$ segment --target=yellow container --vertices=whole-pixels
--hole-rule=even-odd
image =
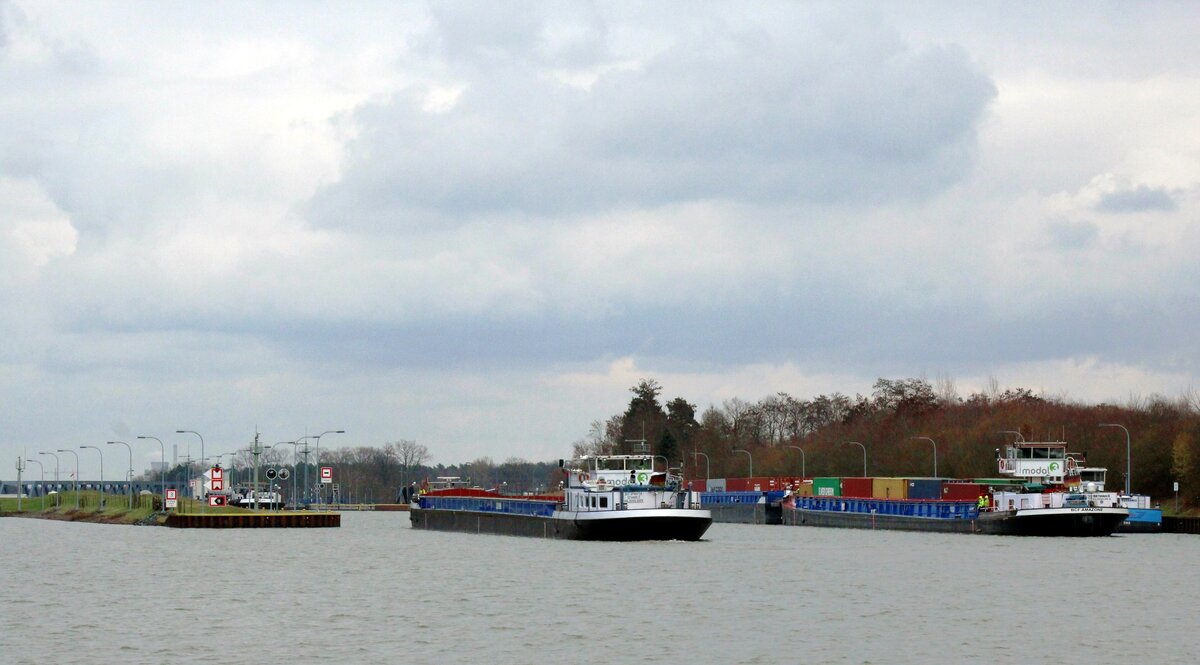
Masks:
[[[806,483],[803,482],[793,487],[793,492],[794,496],[809,497],[814,495],[812,482]]]
[[[903,499],[907,498],[907,483],[906,479],[898,478],[877,478],[873,479],[872,492],[873,498],[888,499]]]

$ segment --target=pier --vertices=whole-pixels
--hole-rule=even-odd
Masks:
[[[334,512],[264,512],[255,513],[209,513],[205,514],[193,513],[172,513],[167,516],[165,526],[179,528],[315,528],[340,527],[341,514]]]
[[[1162,531],[1169,533],[1200,534],[1200,517],[1174,516],[1163,516],[1162,521]]]

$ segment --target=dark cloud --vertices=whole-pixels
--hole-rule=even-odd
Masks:
[[[1152,211],[1174,211],[1177,207],[1176,202],[1165,188],[1153,188],[1146,185],[1140,185],[1135,188],[1111,192],[1104,195],[1094,208],[1099,211],[1110,213],[1130,213]]]
[[[637,68],[601,74],[589,91],[565,84],[544,67],[521,60],[514,45],[536,31],[524,22],[502,23],[492,41],[478,36],[489,24],[474,17],[469,30],[476,52],[483,43],[491,63],[502,52],[506,64],[478,76],[471,67],[457,67],[467,85],[453,108],[440,114],[423,111],[425,90],[414,89],[358,112],[359,138],[351,146],[344,178],[313,201],[312,218],[323,225],[406,228],[484,213],[560,214],[698,200],[865,202],[927,197],[958,181],[968,169],[977,124],[996,90],[960,48],[939,46],[915,51],[891,36],[849,25],[790,36],[752,29],[709,28],[699,36],[676,35],[678,42]],[[456,23],[445,41],[458,42]]]
[[[1098,227],[1093,223],[1085,221],[1076,222],[1064,220],[1047,223],[1046,229],[1051,247],[1057,249],[1075,250],[1088,248],[1094,244],[1099,236]]]

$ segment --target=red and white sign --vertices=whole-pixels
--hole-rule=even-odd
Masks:
[[[210,487],[211,491],[220,491],[224,489],[223,476],[223,469],[218,466],[212,468],[210,472],[210,480],[211,478]]]
[[[320,467],[320,476],[322,484],[328,484],[332,483],[332,473],[333,471],[332,467]]]
[[[212,495],[208,497],[208,505],[211,506],[217,507],[226,505],[226,497],[223,495]]]
[[[177,496],[177,489],[173,488],[169,488],[166,490],[165,501],[165,507],[169,509],[176,508],[178,503]]]

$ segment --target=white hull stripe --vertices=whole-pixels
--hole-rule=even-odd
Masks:
[[[619,519],[656,519],[665,518],[676,519],[680,518],[703,519],[712,519],[710,510],[686,509],[636,509],[634,510],[583,511],[555,511],[552,515],[553,519],[573,520],[578,522]]]

